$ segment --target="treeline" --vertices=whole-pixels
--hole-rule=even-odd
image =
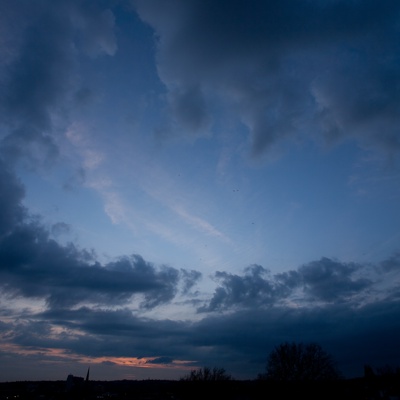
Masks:
[[[317,343],[305,343],[284,342],[272,350],[267,359],[265,372],[259,374],[255,384],[250,387],[258,394],[248,398],[258,398],[259,394],[273,394],[273,399],[289,399],[298,397],[312,399],[328,398],[329,399],[400,400],[400,368],[388,366],[375,369],[368,365],[364,365],[364,376],[357,379],[345,379],[340,371],[334,358],[329,354]],[[182,377],[181,381],[197,383],[197,393],[202,388],[206,390],[212,387],[217,387],[215,383],[220,383],[221,388],[224,382],[226,387],[237,389],[227,383],[234,379],[222,368],[213,368],[206,367],[191,371],[188,375]],[[207,395],[206,391],[201,395]]]
[[[84,393],[74,392],[69,394],[65,390],[65,382],[61,381],[53,382],[30,382],[0,383],[0,400],[95,400],[102,399],[125,400],[210,400],[214,399],[233,400],[259,400],[263,399],[280,400],[305,399],[310,400],[330,399],[335,400],[396,400],[400,398],[396,394],[382,391],[377,387],[371,388],[363,377],[357,379],[344,379],[337,382],[293,382],[287,383],[256,379],[245,381],[236,380],[216,381],[189,381],[185,380],[173,381],[155,380],[133,381],[129,380],[115,381],[90,381],[90,390]]]

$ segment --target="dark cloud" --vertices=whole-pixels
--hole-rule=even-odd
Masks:
[[[204,130],[208,127],[210,120],[207,110],[206,102],[200,88],[198,87],[190,87],[183,90],[177,90],[169,94],[168,99],[173,115],[177,116],[180,123],[187,133],[198,132]]]
[[[72,243],[62,246],[50,237],[50,233],[37,218],[32,218],[21,205],[24,191],[21,185],[4,165],[0,163],[0,185],[3,189],[0,196],[0,227],[0,285],[3,291],[16,298],[21,297],[44,299],[50,307],[69,307],[85,302],[106,305],[124,304],[135,295],[141,295],[141,307],[149,309],[170,301],[174,298],[181,276],[187,291],[200,276],[194,271],[182,271],[166,266],[157,267],[137,255],[123,257],[104,265],[98,264],[92,251],[79,249]],[[68,226],[63,223],[53,224],[53,231],[65,230]]]
[[[386,299],[355,308],[347,304],[330,304],[319,307],[298,307],[278,306],[267,309],[255,308],[217,316],[208,316],[197,322],[144,319],[125,309],[113,310],[94,310],[86,307],[72,310],[50,310],[43,313],[33,314],[23,320],[8,323],[8,330],[14,333],[6,339],[18,346],[25,346],[31,349],[53,348],[66,349],[75,354],[93,357],[155,357],[151,364],[168,364],[193,360],[192,366],[221,365],[238,378],[255,378],[259,372],[263,372],[268,354],[278,344],[285,341],[308,342],[318,342],[337,359],[340,369],[348,376],[362,376],[364,363],[376,366],[388,364],[396,365],[400,355],[397,344],[400,331],[400,302]],[[52,336],[52,326],[64,333]]]
[[[3,156],[9,163],[22,156],[31,163],[50,161],[56,157],[58,152],[54,136],[61,127],[57,125],[68,113],[74,102],[74,95],[82,91],[78,73],[78,54],[96,55],[102,53],[113,55],[117,49],[114,34],[114,18],[112,12],[98,2],[90,1],[60,1],[56,3],[42,2],[33,3],[25,0],[9,4],[5,18],[10,18],[4,25],[4,34],[10,44],[0,48],[0,53],[6,60],[0,69],[0,79],[2,83],[2,93],[0,97],[0,114],[5,131],[1,138],[1,148]]]
[[[188,294],[190,290],[194,287],[197,282],[201,279],[202,275],[199,271],[193,270],[190,271],[182,269],[180,272],[182,277],[181,280],[183,284],[183,286],[182,290],[183,294]]]
[[[269,307],[280,304],[284,301],[317,302],[336,302],[354,300],[355,297],[360,301],[366,290],[372,286],[374,282],[366,278],[358,276],[370,267],[353,263],[345,263],[327,258],[321,259],[304,265],[295,270],[272,275],[260,265],[249,266],[241,276],[224,272],[216,272],[215,278],[219,284],[211,300],[206,306],[200,307],[198,311],[220,311],[235,308]],[[391,262],[386,260],[385,265]]]
[[[51,234],[56,237],[57,237],[60,235],[66,234],[70,233],[71,229],[70,225],[67,224],[63,222],[59,222],[54,224],[51,226]]]
[[[267,355],[275,345],[285,341],[308,342],[319,342],[337,358],[341,367],[346,374],[362,375],[363,363],[382,364],[387,363],[397,363],[398,351],[396,345],[396,337],[400,328],[397,317],[400,310],[398,301],[379,301],[366,306],[355,308],[347,305],[326,305],[322,307],[273,307],[266,310],[254,308],[214,317],[208,317],[197,324],[190,340],[200,349],[211,349],[207,356],[214,360],[215,364],[235,366],[239,372],[242,363],[242,371],[249,369],[254,371],[256,364],[260,370],[265,367]]]
[[[186,334],[191,332],[189,326],[181,321],[161,320],[156,320],[138,317],[135,313],[128,309],[121,308],[117,310],[101,310],[82,307],[74,310],[60,309],[47,311],[36,315],[32,314],[27,322],[19,324],[13,327],[15,334],[13,340],[18,345],[37,347],[41,346],[67,349],[78,354],[94,357],[102,356],[123,357],[170,357],[173,353],[175,358],[182,359],[187,345],[178,341],[179,336],[183,340],[187,340]],[[57,326],[66,332],[58,338],[53,338],[50,333],[49,325]]]
[[[326,301],[338,301],[345,297],[355,294],[372,285],[370,280],[363,278],[354,278],[354,274],[362,267],[359,265],[339,262],[326,258],[322,258],[321,260],[310,263],[299,268],[299,272],[304,288],[305,293],[319,300]]]
[[[72,306],[84,302],[113,305],[126,303],[134,294],[143,294],[142,306],[146,308],[152,308],[162,303],[170,301],[174,297],[179,279],[179,271],[169,267],[164,267],[157,269],[151,264],[146,262],[139,256],[124,257],[117,261],[103,266],[94,261],[87,262],[88,253],[77,249],[73,244],[64,247],[48,237],[47,231],[35,223],[25,224],[2,239],[0,243],[0,275],[3,289],[17,296],[40,298],[46,299],[49,306],[54,307]]]
[[[173,359],[169,357],[159,357],[149,361],[146,363],[151,364],[171,364],[173,361]]]
[[[309,133],[325,139],[330,143],[349,137],[355,138],[365,145],[374,145],[389,151],[397,151],[399,147],[399,97],[397,88],[400,83],[398,38],[400,4],[394,0],[356,2],[341,0],[328,1],[253,1],[250,7],[244,0],[214,2],[210,0],[171,1],[167,10],[162,0],[134,0],[140,17],[154,28],[158,42],[158,72],[168,89],[168,98],[174,118],[185,128],[198,129],[213,117],[213,108],[219,103],[218,110],[224,110],[233,119],[239,117],[251,131],[253,154],[259,154],[285,139]]]
[[[234,307],[252,307],[273,305],[280,299],[286,296],[290,293],[285,286],[272,279],[267,271],[261,265],[252,265],[246,269],[244,275],[240,276],[224,272],[216,272],[215,279],[219,282],[220,286],[216,290],[208,306],[200,308],[199,311],[214,311]]]
[[[400,253],[397,253],[388,259],[383,261],[380,266],[385,272],[396,271],[400,270]]]
[[[8,168],[4,164],[0,158],[0,239],[6,234],[7,234],[23,219],[26,214],[25,208],[21,205],[21,201],[24,196],[25,191],[22,185]]]

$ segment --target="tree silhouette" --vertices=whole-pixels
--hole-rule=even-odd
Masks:
[[[287,382],[328,381],[339,379],[341,375],[332,357],[321,348],[321,346],[315,343],[306,344],[293,342],[291,343],[285,342],[276,347],[269,355],[266,368],[266,374],[259,377],[262,378],[275,381]]]
[[[184,376],[181,380],[184,381],[226,381],[232,379],[231,375],[226,373],[224,368],[217,368],[215,367],[212,369],[208,367],[203,367],[205,368],[200,368],[196,370],[192,370],[189,375]]]

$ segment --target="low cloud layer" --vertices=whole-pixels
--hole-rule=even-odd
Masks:
[[[375,366],[396,365],[399,355],[397,343],[400,326],[397,317],[400,311],[398,302],[385,299],[355,309],[347,304],[299,308],[291,307],[255,308],[222,315],[209,315],[198,322],[191,323],[180,321],[142,319],[127,309],[111,310],[99,310],[83,307],[71,310],[57,310],[27,315],[15,322],[4,323],[1,327],[3,337],[22,349],[39,349],[48,362],[56,361],[51,354],[46,355],[46,350],[59,349],[83,357],[100,358],[106,356],[116,359],[126,357],[151,358],[154,365],[168,365],[172,368],[185,360],[189,368],[194,368],[209,365],[221,365],[239,378],[255,378],[257,374],[264,371],[266,359],[273,347],[284,341],[318,342],[338,360],[341,370],[348,376],[361,376],[364,362]],[[55,336],[54,331],[62,332]]]

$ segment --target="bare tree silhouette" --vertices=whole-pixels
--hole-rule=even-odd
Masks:
[[[232,379],[231,375],[227,374],[224,368],[215,368],[204,367],[196,370],[192,370],[189,374],[180,379],[183,381],[227,381]]]
[[[341,375],[333,358],[316,343],[305,344],[292,342],[292,343],[285,342],[276,347],[269,355],[266,367],[266,373],[259,376],[259,378],[277,381],[288,382],[325,381],[330,381],[339,379]]]

